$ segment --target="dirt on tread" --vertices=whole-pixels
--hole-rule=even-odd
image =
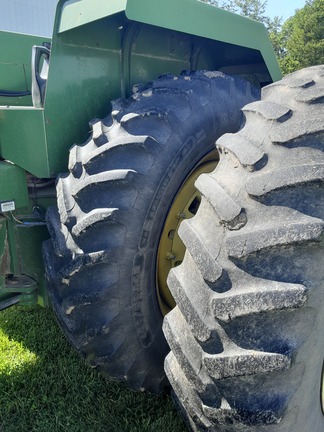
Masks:
[[[172,270],[169,276],[169,287],[177,302],[177,320],[166,317],[165,334],[172,348],[165,365],[167,375],[175,392],[175,398],[192,431],[243,432],[320,432],[324,430],[324,420],[320,404],[321,375],[324,351],[322,332],[324,322],[323,305],[324,254],[323,247],[324,219],[323,167],[324,161],[324,66],[315,66],[294,73],[263,89],[261,101],[251,103],[243,108],[246,120],[241,130],[235,134],[227,134],[218,140],[217,145],[220,155],[220,162],[214,172],[200,176],[195,184],[202,195],[202,203],[196,215],[182,231],[187,248],[185,259],[180,266]],[[213,260],[220,270],[217,280],[208,280],[209,264]],[[242,213],[246,219],[234,228],[227,222]],[[182,333],[195,349],[179,349],[186,343],[180,339]],[[200,375],[206,383],[210,378],[212,386],[198,386]],[[201,365],[194,377],[192,364]],[[176,332],[177,322],[182,324],[182,332]],[[197,231],[206,241],[197,241]]]

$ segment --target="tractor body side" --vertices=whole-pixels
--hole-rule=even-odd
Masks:
[[[32,77],[30,61],[31,47],[49,41],[43,38],[0,32],[1,43],[0,54],[0,89],[10,92],[18,92],[15,97],[0,92],[0,201],[4,206],[0,212],[0,292],[6,302],[11,295],[7,288],[16,280],[17,292],[34,292],[30,297],[35,301],[36,287],[43,303],[47,303],[41,255],[41,243],[48,236],[44,215],[48,206],[55,203],[54,179],[59,173],[67,170],[68,150],[72,145],[86,140],[90,129],[88,123],[90,119],[104,117],[112,108],[110,102],[118,97],[130,97],[134,85],[147,83],[162,74],[178,74],[183,70],[218,70],[231,74],[244,76],[261,86],[281,78],[280,72],[265,28],[258,23],[194,0],[168,0],[156,3],[148,0],[120,0],[112,2],[101,0],[66,1],[62,0],[58,3],[51,47],[49,67],[44,102],[39,106],[35,107],[30,94]],[[28,276],[31,280],[32,290],[27,283],[21,276]]]

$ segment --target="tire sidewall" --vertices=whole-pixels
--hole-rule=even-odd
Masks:
[[[139,339],[144,347],[149,346],[154,342],[157,347],[158,355],[165,357],[168,349],[162,330],[163,316],[159,304],[157,290],[157,257],[160,239],[164,224],[170,208],[181,186],[199,163],[206,155],[215,150],[214,137],[204,132],[184,138],[184,143],[169,164],[155,192],[145,216],[138,244],[138,249],[133,261],[131,289],[132,297],[132,308],[134,321]]]

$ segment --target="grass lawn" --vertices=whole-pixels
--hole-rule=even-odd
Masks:
[[[30,308],[17,307],[0,312],[0,432],[58,432],[62,431],[79,432],[185,432],[186,428],[168,396],[157,397],[143,393],[136,393],[129,390],[122,385],[107,381],[84,363],[74,351],[61,333],[50,310],[38,307]]]

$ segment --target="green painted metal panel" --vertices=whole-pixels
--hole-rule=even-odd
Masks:
[[[28,195],[26,181],[26,174],[24,170],[14,165],[4,161],[0,161],[0,202],[9,201],[15,201],[15,207],[18,208],[26,207],[28,204]]]
[[[104,117],[110,110],[111,106],[110,102],[121,95],[122,64],[121,59],[123,32],[119,29],[123,24],[123,17],[117,15],[85,26],[76,28],[67,33],[54,35],[50,67],[47,85],[45,108],[46,136],[48,149],[49,169],[52,176],[61,171],[66,171],[68,150],[74,143],[82,143],[87,137],[90,130],[89,121],[95,117]],[[62,79],[57,79],[58,75]]]
[[[128,0],[125,13],[129,19],[158,26],[183,32],[188,34],[192,34],[241,46],[246,46],[252,48],[259,48],[262,44],[265,32],[263,25],[257,22],[241,16],[196,0],[165,0],[162,2],[153,2],[149,0]],[[257,35],[259,40],[254,40]]]
[[[6,223],[6,219],[2,216],[0,216],[0,270],[0,286],[3,285],[4,281],[4,277],[3,277],[6,271],[9,267],[9,256],[7,250],[7,236]]]
[[[124,32],[122,51],[122,59],[123,73],[122,90],[123,96],[130,96],[132,87],[136,84],[149,82],[164,73],[169,73],[178,74],[183,70],[193,69],[191,62],[192,58],[191,53],[193,45],[193,41],[189,35],[185,35],[165,29],[137,23],[132,23]]]
[[[60,1],[58,7],[58,13],[56,16],[56,22],[55,27],[57,32],[61,33],[72,29],[115,14],[124,11],[128,0],[116,0],[112,1],[102,0],[98,0],[95,2],[91,0],[74,1],[76,0]]]
[[[15,199],[17,210],[13,213],[5,213],[6,217],[0,214],[0,309],[17,302],[26,305],[31,305],[37,302],[44,306],[48,305],[48,301],[45,277],[45,273],[42,256],[42,243],[50,237],[44,219],[46,207],[56,202],[54,184],[39,188],[36,192],[31,188],[27,197],[26,176],[25,171],[7,162],[0,161],[0,201],[4,198]],[[37,211],[33,210],[37,206]]]
[[[7,239],[6,220],[4,217],[0,216],[0,301],[5,299],[9,297],[7,293],[1,293],[1,289],[4,285],[5,275],[9,266],[9,262],[10,262],[8,250]]]
[[[41,289],[39,299],[40,304],[46,304],[46,292],[44,292],[44,270],[42,265],[41,252],[41,239],[45,239],[48,235],[45,227],[45,235],[39,237],[33,232],[28,243],[28,237],[19,238],[18,233],[17,226],[24,226],[24,224],[17,224],[12,215],[5,217],[0,216],[0,310],[15,304],[31,305],[36,304],[38,297],[36,280],[39,280]]]
[[[272,77],[273,81],[279,80],[282,76],[271,44],[265,27],[260,23],[201,2],[196,0],[165,0],[157,3],[150,0],[128,0],[125,13],[129,19],[186,33],[224,42],[235,45],[254,49],[260,51]]]
[[[55,26],[55,32],[63,32],[76,27],[78,25],[83,25],[124,10],[127,17],[131,20],[181,32],[227,43],[260,51],[274,81],[281,79],[281,73],[265,28],[262,24],[196,0],[165,0],[158,2],[150,0],[121,0],[114,2],[110,2],[103,0],[85,0],[81,1],[60,1]]]
[[[47,148],[45,129],[44,111],[41,109],[37,109],[30,107],[14,107],[4,108],[0,112],[0,145],[2,157],[12,162],[39,177],[50,177],[50,172]]]
[[[21,273],[27,275],[37,282],[38,296],[38,303],[45,307],[49,303],[45,279],[45,272],[42,254],[42,243],[49,238],[49,236],[46,224],[37,224],[37,220],[34,219],[21,217],[21,220],[25,223],[17,225],[17,240],[19,253],[21,258],[20,265]]]
[[[31,91],[31,70],[30,68],[32,45],[40,45],[44,41],[49,41],[49,39],[45,38],[2,31],[0,31],[0,89],[10,91]],[[0,96],[0,106],[11,105],[32,105],[32,101],[30,96],[18,97],[16,98]]]
[[[109,2],[83,2],[60,3],[56,24],[57,29],[64,18],[64,5],[72,8],[74,13],[90,6],[96,11],[100,11],[100,15],[92,14],[87,24],[77,27],[70,10],[71,28],[67,32],[54,32],[45,106],[46,136],[50,171],[53,175],[60,171],[66,171],[68,148],[74,144],[83,142],[87,137],[90,130],[87,122],[94,117],[101,118],[110,111],[110,101],[121,96],[128,97],[134,84],[144,83],[154,79],[162,73],[170,73],[179,74],[182,70],[204,68],[215,70],[230,65],[233,58],[235,64],[263,64],[263,59],[259,51],[187,34],[159,26],[140,23],[128,20],[122,12],[94,21],[90,21],[122,8],[123,2],[119,2],[114,10]],[[272,81],[269,76],[265,81]],[[56,76],[62,76],[59,81]]]
[[[0,142],[1,156],[25,169],[38,177],[55,177],[59,172],[66,171],[67,167],[68,150],[75,142],[79,143],[85,140],[89,132],[89,122],[94,116],[103,117],[110,109],[110,101],[121,94],[121,60],[122,32],[118,29],[121,25],[120,17],[113,16],[109,21],[101,20],[89,26],[79,27],[63,36],[57,35],[53,43],[44,110],[31,107],[0,107]]]
[[[19,261],[19,256],[17,247],[16,228],[16,222],[12,214],[8,213],[6,218],[7,240],[10,259],[9,263],[11,268],[7,268],[7,274],[19,274],[20,270]]]

